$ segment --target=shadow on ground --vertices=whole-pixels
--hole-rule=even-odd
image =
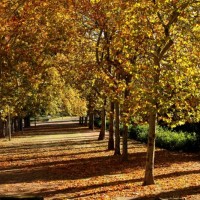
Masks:
[[[39,182],[40,181],[44,182],[68,180],[91,179],[89,178],[108,175],[113,176],[117,174],[124,173],[128,170],[134,171],[138,169],[143,169],[145,165],[145,151],[132,153],[129,158],[129,162],[122,163],[120,156],[114,156],[111,154],[106,154],[107,150],[107,142],[97,140],[98,132],[95,133],[91,131],[86,127],[80,126],[76,123],[70,124],[52,124],[42,126],[34,127],[25,130],[23,135],[18,135],[18,137],[27,137],[29,141],[22,143],[15,143],[12,145],[8,145],[0,150],[0,185],[8,184],[27,183]],[[81,191],[110,186],[117,186],[120,184],[125,184],[138,182],[142,182],[142,178],[137,178],[129,180],[118,180],[106,183],[96,183],[89,186],[80,186],[82,187],[73,186],[63,189],[48,190],[47,188],[34,193],[45,196],[53,195],[54,196],[61,193],[76,193]],[[156,167],[170,166],[174,162],[178,163],[195,161],[199,161],[199,155],[195,154],[186,154],[173,152],[169,152],[165,150],[160,150],[156,152]],[[164,197],[186,195],[200,193],[200,186],[195,186],[179,190],[160,193],[159,196]],[[200,169],[198,170],[190,170],[164,174],[155,176],[156,179],[163,179],[171,177],[177,177],[192,174],[200,174]],[[137,200],[148,200],[155,199],[155,196],[143,196],[145,197],[131,198]],[[131,148],[140,148],[141,144],[134,141],[130,142]],[[35,142],[31,141],[33,137],[40,137]],[[41,141],[40,136],[44,137]],[[62,133],[62,137],[58,136]]]

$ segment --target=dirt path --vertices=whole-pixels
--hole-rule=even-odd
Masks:
[[[103,141],[97,141],[98,135],[98,131],[90,131],[85,127],[81,127],[73,121],[69,122],[59,121],[61,122],[51,122],[34,127],[25,130],[24,134],[16,134],[10,143],[4,139],[0,139],[0,196],[5,195],[36,195],[43,196],[48,199],[123,199],[120,197],[131,197],[126,199],[155,199],[155,197],[184,197],[189,200],[200,199],[200,158],[198,154],[189,154],[170,152],[158,149],[156,153],[155,178],[157,184],[153,186],[141,186],[144,173],[145,157],[146,146],[133,141],[129,141],[130,162],[122,163],[119,156],[114,157],[112,151],[107,151],[107,140]]]

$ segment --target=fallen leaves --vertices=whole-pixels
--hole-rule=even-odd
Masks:
[[[164,150],[158,149],[156,153],[156,158],[155,175],[156,185],[146,186],[142,186],[144,172],[146,147],[143,145],[134,141],[129,141],[129,162],[122,163],[119,156],[113,156],[113,151],[107,151],[107,140],[103,141],[98,141],[98,131],[92,132],[86,129],[82,130],[77,131],[78,127],[74,125],[75,131],[73,133],[73,127],[66,125],[65,129],[60,128],[60,132],[56,131],[56,137],[49,127],[48,132],[41,132],[33,129],[25,132],[23,136],[16,137],[10,142],[4,142],[0,140],[1,149],[0,150],[0,195],[14,195],[18,194],[41,195],[48,199],[103,199],[105,200],[116,199],[117,197],[146,198],[146,199],[157,196],[183,196],[187,199],[194,200],[200,192],[200,168],[199,155],[195,154],[188,154],[169,152]],[[52,128],[56,128],[55,124]]]

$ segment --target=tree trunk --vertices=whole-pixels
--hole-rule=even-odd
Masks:
[[[23,122],[21,117],[19,117],[18,120],[18,125],[19,131],[23,131]]]
[[[115,150],[114,155],[121,155],[120,150],[120,127],[119,129],[120,121],[120,111],[119,102],[116,102],[115,105],[115,111],[116,109],[115,116]]]
[[[4,135],[4,126],[3,119],[2,121],[0,117],[0,137],[3,137]]]
[[[16,116],[13,120],[14,126],[14,132],[18,132],[18,123],[17,122],[18,118]]]
[[[9,141],[11,141],[11,121],[10,112],[8,115],[8,131]]]
[[[5,127],[7,127],[6,123],[7,125],[6,121],[3,121],[3,135],[5,139],[7,132],[7,128]]]
[[[25,128],[29,128],[30,126],[30,116],[29,115],[25,117],[24,120],[24,126]]]
[[[123,126],[123,146],[122,157],[122,161],[127,161],[128,159],[128,142],[127,144],[128,140],[128,124],[127,126],[126,121]]]
[[[34,120],[35,128],[37,125],[37,117],[35,115]]]
[[[149,128],[148,139],[147,152],[146,163],[145,174],[144,181],[143,185],[149,185],[154,184],[154,166],[155,150],[155,146],[156,128],[156,113],[150,113],[149,120]]]
[[[123,161],[127,161],[128,159],[128,125],[127,125],[129,121],[129,118],[126,119],[126,115],[125,117],[126,121],[125,119],[123,126],[123,146],[122,159]],[[131,83],[132,77],[131,75],[127,75],[125,79],[126,81],[126,87],[124,95],[125,103],[125,107],[124,114],[128,114],[128,112],[126,108],[126,104],[128,100],[128,98],[130,94],[129,84]]]
[[[11,118],[11,133],[12,135],[15,131],[14,126],[14,118]]]
[[[5,139],[7,137],[9,133],[8,132],[8,119],[6,119],[6,121],[4,122],[5,130],[4,128],[4,133]]]
[[[79,119],[79,124],[82,125],[84,124],[84,117],[82,115]]]
[[[85,126],[89,125],[88,124],[88,116],[86,116],[85,119]]]
[[[110,111],[109,127],[109,135],[108,146],[108,150],[114,150],[114,102],[111,102],[110,107],[111,110]]]
[[[89,129],[94,130],[94,113],[92,108],[89,113]]]
[[[104,104],[102,109],[101,118],[101,128],[100,133],[98,139],[99,140],[104,140],[105,139],[106,125],[106,112],[105,108],[106,104],[106,100],[104,100]]]

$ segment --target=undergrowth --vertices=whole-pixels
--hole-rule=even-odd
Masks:
[[[168,128],[157,126],[156,129],[156,146],[165,149],[173,151],[177,151],[192,152],[200,151],[200,143],[199,139],[198,134],[194,132],[192,133],[188,132],[171,130]],[[147,124],[145,125],[137,125],[139,126],[133,125],[129,125],[129,138],[139,141],[143,143],[147,143],[148,139],[148,126]],[[99,127],[101,126],[101,121],[99,118],[95,123],[96,126]],[[123,131],[123,127],[121,124],[120,128],[120,132],[122,137]],[[109,123],[107,120],[107,128],[109,127]]]
[[[162,148],[174,151],[184,151],[189,152],[198,151],[200,150],[197,137],[197,134],[195,133],[181,132],[183,131],[176,132],[160,126],[157,126],[156,131],[156,146]],[[148,125],[146,125],[134,126],[130,125],[129,130],[129,137],[133,139],[137,140],[144,143],[147,143],[148,133]]]

